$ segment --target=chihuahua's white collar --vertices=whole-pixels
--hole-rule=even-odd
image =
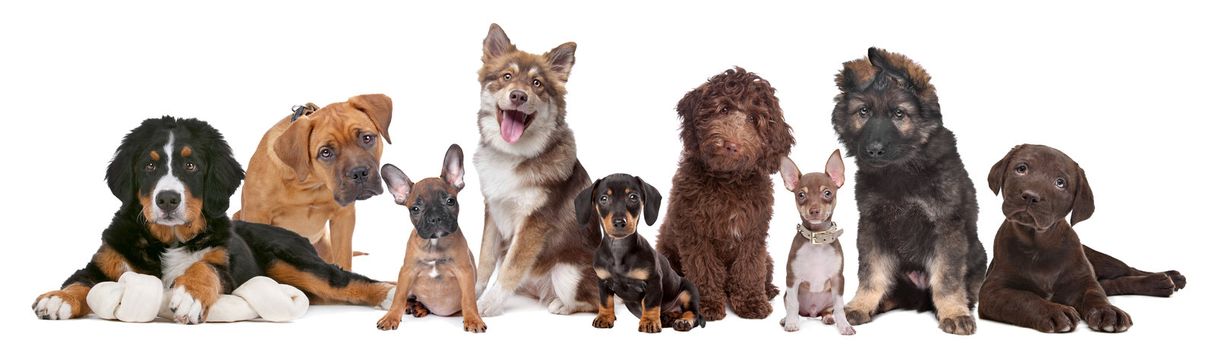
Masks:
[[[831,222],[831,226],[825,230],[821,231],[813,231],[808,229],[801,224],[797,224],[797,232],[808,240],[813,244],[829,244],[835,242],[838,237],[842,236],[844,230],[840,228],[833,222]]]

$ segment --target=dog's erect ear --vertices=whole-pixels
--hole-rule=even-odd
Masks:
[[[465,173],[463,163],[463,153],[461,147],[457,144],[452,144],[447,151],[443,163],[443,168],[441,174],[441,178],[449,184],[459,190],[463,188],[465,184],[463,178]]]
[[[347,102],[357,109],[368,115],[380,134],[387,143],[391,144],[391,139],[388,131],[392,117],[392,101],[388,96],[381,94],[368,94],[351,97]]]
[[[825,168],[825,172],[832,180],[836,188],[841,188],[845,181],[844,170],[844,164],[839,150],[837,149],[832,153],[827,162]]]
[[[575,62],[576,43],[572,42],[567,42],[545,53],[544,55],[552,71],[557,74],[558,78],[563,82],[568,81],[569,75]]]
[[[273,149],[278,158],[285,164],[292,168],[295,172],[297,181],[302,181],[306,179],[312,171],[311,166],[312,157],[311,153],[310,138],[312,132],[313,126],[310,118],[302,117],[290,124],[286,130],[276,139]]]
[[[782,157],[780,169],[780,173],[786,189],[790,191],[796,191],[799,185],[800,179],[802,175],[796,164],[788,157]]]
[[[999,195],[1008,169],[1008,164],[1012,158],[1024,145],[1017,145],[1010,150],[1003,158],[992,166],[989,172],[988,179],[990,189],[992,190],[994,194]]]
[[[1085,173],[1083,169],[1076,163],[1076,166],[1078,182],[1075,186],[1076,190],[1073,201],[1072,206],[1070,221],[1073,226],[1078,223],[1089,218],[1093,215],[1095,208],[1094,197]]]
[[[639,176],[634,178],[643,190],[644,216],[646,224],[652,226],[655,222],[658,216],[661,205],[662,197],[658,190],[644,181]]]
[[[400,205],[405,205],[407,199],[413,185],[413,183],[403,171],[391,164],[386,164],[382,166],[380,174],[383,180],[387,186],[389,191],[393,196],[396,203]]]
[[[601,180],[596,180],[594,183],[579,193],[574,200],[576,219],[579,225],[589,225],[591,221],[591,213],[595,205],[592,197]]]
[[[892,82],[896,88],[913,88],[907,82],[906,73],[889,61],[887,55],[890,55],[885,51],[874,47],[870,47],[867,55],[870,62],[877,70],[877,71],[870,85],[879,90],[888,88]]]
[[[489,32],[483,42],[483,63],[487,63],[491,60],[506,53],[515,51],[515,47],[511,42],[502,28],[495,23],[490,26]]]
[[[203,124],[202,131],[198,131],[195,135],[205,135],[210,139],[207,155],[207,167],[204,188],[204,214],[208,217],[215,217],[226,216],[231,197],[240,185],[244,177],[244,171],[240,164],[234,157],[230,147],[220,132],[209,125]]]

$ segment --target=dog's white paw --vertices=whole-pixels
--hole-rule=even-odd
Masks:
[[[397,289],[394,285],[387,293],[384,299],[377,306],[379,309],[388,310],[391,306],[396,294]]]
[[[504,310],[504,305],[506,297],[506,293],[497,288],[490,288],[478,301],[478,310],[481,316],[485,317],[489,317],[501,315]]]
[[[49,296],[39,299],[35,304],[33,309],[36,315],[41,319],[54,320],[65,320],[71,318],[72,312],[72,308],[70,304],[65,302],[60,296]]]
[[[202,322],[203,308],[204,306],[202,302],[186,291],[184,287],[178,286],[173,291],[169,304],[169,308],[173,313],[173,318],[175,322],[183,324],[198,324]]]
[[[559,299],[553,299],[549,304],[547,308],[550,313],[560,315],[569,315],[575,313],[575,308],[564,303]]]
[[[786,318],[781,320],[780,322],[786,332],[795,332],[800,330],[799,323],[799,319],[792,319]]]

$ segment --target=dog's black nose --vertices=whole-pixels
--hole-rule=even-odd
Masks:
[[[626,220],[619,218],[614,218],[612,221],[613,226],[618,229],[622,229],[625,228],[626,224]]]
[[[440,216],[434,216],[436,217],[431,217],[427,219],[428,223],[433,224],[439,224],[443,222],[445,220]]]
[[[509,95],[510,101],[515,105],[520,105],[528,101],[528,97],[527,93],[521,90],[512,90]]]
[[[1021,198],[1026,201],[1027,204],[1035,204],[1039,202],[1040,198],[1038,194],[1032,191],[1023,191]]]
[[[156,204],[161,210],[166,212],[173,211],[178,207],[181,201],[181,194],[174,191],[163,191],[156,195]]]
[[[361,183],[366,181],[370,174],[368,167],[355,167],[350,170],[347,175],[349,177],[357,183]]]
[[[872,142],[866,146],[866,151],[869,156],[873,157],[882,156],[885,152],[883,144],[878,142]]]

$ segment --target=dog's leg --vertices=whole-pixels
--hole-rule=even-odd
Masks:
[[[333,258],[333,263],[348,271],[352,271],[352,263],[353,249],[352,245],[354,228],[356,222],[355,209],[355,205],[349,205],[338,210],[330,220],[329,224],[331,241],[331,251],[330,253]]]
[[[1122,310],[1110,304],[1101,286],[1092,275],[1084,275],[1078,274],[1071,279],[1076,282],[1057,285],[1054,299],[1060,303],[1074,306],[1092,331],[1119,333],[1126,331],[1133,323],[1130,316]],[[1080,262],[1070,266],[1076,266],[1084,262]],[[1062,294],[1066,291],[1072,294]]]
[[[761,319],[767,317],[772,311],[768,290],[770,284],[772,271],[765,240],[742,240],[736,250],[741,254],[736,257],[727,274],[727,293],[732,308],[739,317],[750,319]]]
[[[1076,309],[1070,306],[1048,301],[1031,292],[1005,287],[1003,281],[993,279],[985,282],[979,296],[978,312],[981,318],[1035,329],[1041,332],[1050,333],[1061,333],[1074,331],[1079,325],[1080,316]]]
[[[860,259],[858,268],[859,286],[854,296],[845,307],[846,320],[853,325],[860,325],[870,322],[877,311],[879,306],[887,296],[894,284],[897,265],[893,257],[873,248],[875,242],[859,242],[868,235],[858,235],[858,248]]]
[[[788,332],[794,332],[800,330],[799,326],[800,318],[800,298],[799,293],[800,285],[804,282],[796,281],[792,285],[786,288],[784,299],[784,303],[786,310],[786,317],[780,320],[780,324],[784,327],[784,330]]]
[[[642,302],[641,303],[642,313],[638,328],[639,332],[648,333],[659,333],[662,329],[661,315],[662,303],[662,284],[660,283],[647,283]],[[655,282],[659,280],[654,279]]]
[[[964,280],[966,266],[961,255],[965,252],[944,248],[944,244],[938,244],[935,257],[928,263],[929,282],[932,301],[935,308],[940,328],[947,333],[962,335],[969,335],[975,333],[976,323],[970,312],[966,284]]]
[[[579,312],[596,312],[594,292],[588,293],[595,285],[596,278],[593,273],[589,273],[589,266],[581,266],[565,263],[557,263],[549,272],[554,293],[556,297],[549,304],[549,312],[554,314],[567,315]]]
[[[500,248],[502,238],[497,226],[492,217],[488,208],[486,208],[484,218],[484,227],[480,251],[477,268],[477,278],[475,286],[476,295],[480,297],[488,285],[488,283],[503,254]]]
[[[461,298],[461,311],[463,319],[464,330],[467,332],[478,333],[482,333],[486,331],[487,327],[481,317],[477,307],[477,299],[475,291],[475,280],[474,271],[471,260],[471,255],[465,259],[461,259],[468,262],[450,272],[455,275],[460,288]],[[458,256],[455,258],[462,258]]]
[[[1145,272],[1134,268],[1113,257],[1084,246],[1084,253],[1089,262],[1093,267],[1095,275],[1107,295],[1143,295],[1165,297],[1185,287],[1186,281],[1183,275],[1174,270],[1158,273]]]
[[[831,292],[833,296],[833,304],[831,317],[835,323],[836,327],[840,334],[845,335],[852,335],[856,332],[849,322],[844,312],[845,308],[843,300],[844,280],[843,276],[838,274],[831,278]]]
[[[689,331],[696,326],[704,327],[705,322],[700,312],[700,301],[699,292],[689,279],[683,278],[680,284],[680,288],[681,292],[677,295],[676,300],[679,306],[679,310],[677,314],[673,314],[669,322],[664,322],[663,327],[669,326],[676,330],[682,332]]]
[[[358,274],[341,269],[333,265],[324,263],[313,257],[317,261],[295,262],[299,266],[280,261],[275,261],[266,268],[266,275],[282,284],[287,284],[300,289],[312,298],[312,303],[335,302],[371,306],[386,309],[390,308],[397,288],[391,283],[379,282]]]
[[[527,276],[534,264],[544,244],[543,237],[551,228],[545,223],[545,219],[538,219],[534,217],[529,217],[520,230],[514,235],[504,260],[498,277],[493,284],[483,293],[478,302],[478,308],[483,316],[497,316],[503,312],[503,305],[508,297],[514,293]]]
[[[725,295],[724,288],[727,272],[724,264],[716,254],[717,250],[707,238],[674,242],[673,245],[685,245],[674,249],[676,254],[680,256],[685,263],[683,272],[697,287],[701,293],[701,307],[705,319],[712,321],[724,319],[725,313]]]
[[[416,260],[411,259],[407,259],[399,271],[397,282],[397,287],[391,298],[391,302],[390,306],[383,317],[377,321],[377,328],[381,330],[394,330],[398,328],[402,317],[411,304],[410,295],[412,284],[416,276]]]
[[[616,319],[614,311],[614,297],[605,280],[599,279],[598,284],[599,293],[598,312],[596,317],[592,323],[593,327],[598,328],[613,328]]]
[[[171,286],[172,294],[168,306],[173,313],[175,322],[186,324],[198,324],[204,322],[210,308],[225,290],[224,285],[225,278],[231,284],[231,278],[227,274],[228,259],[227,250],[220,248],[215,248],[202,255],[201,259],[188,266],[184,273],[173,281]],[[225,271],[221,277],[220,271]]]

